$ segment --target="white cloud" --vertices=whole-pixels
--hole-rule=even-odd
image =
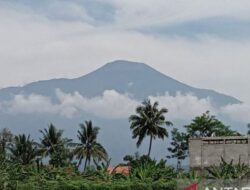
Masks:
[[[57,111],[56,106],[53,105],[49,97],[41,96],[43,95],[32,94],[27,96],[20,94],[19,95],[15,95],[15,97],[10,101],[5,101],[0,104],[0,109],[2,112],[13,113],[29,113],[27,114],[34,113],[56,113]]]
[[[136,107],[139,103],[135,100],[131,98],[126,94],[120,94],[113,90],[107,90],[103,92],[102,96],[92,97],[94,98],[88,98],[81,95],[77,92],[70,94],[65,93],[58,89],[55,93],[59,103],[52,103],[51,99],[48,97],[36,94],[26,95],[19,94],[14,96],[13,100],[1,102],[0,105],[0,111],[5,113],[12,114],[17,114],[21,113],[26,114],[38,113],[55,114],[59,114],[66,117],[71,118],[75,116],[80,115],[83,113],[88,113],[101,118],[115,119],[126,118],[134,111]]]
[[[79,116],[85,113],[101,118],[108,119],[127,119],[130,115],[135,113],[136,107],[142,103],[127,94],[121,94],[114,90],[105,90],[102,95],[91,98],[85,97],[77,92],[71,93],[65,93],[58,89],[55,92],[58,103],[53,103],[49,97],[36,94],[25,95],[21,94],[15,96],[12,100],[0,102],[0,113],[15,114],[31,114],[35,113],[40,114],[57,114],[69,118],[74,118],[75,116]],[[162,96],[151,96],[148,98],[152,101],[158,101],[160,107],[166,107],[168,110],[167,119],[172,121],[179,120],[188,121],[194,118],[195,116],[200,115],[208,110],[214,115],[227,116],[233,121],[248,123],[250,116],[250,106],[247,104],[235,104],[229,105],[219,108],[215,108],[209,98],[200,99],[192,94],[185,94],[177,93],[176,96],[172,96],[167,93]]]
[[[27,95],[17,95],[10,101],[1,102],[0,111],[11,114],[25,113],[28,114],[36,113],[59,114],[66,117],[70,118],[86,113],[91,114],[100,118],[113,119],[125,119],[135,112],[135,108],[142,102],[134,99],[127,94],[121,94],[113,90],[108,90],[104,91],[102,95],[97,97],[89,98],[83,96],[77,92],[72,93],[74,94],[65,93],[58,89],[56,92],[56,96],[58,100],[58,103],[52,103],[51,98],[35,94]],[[185,95],[179,93],[175,96],[170,96],[167,92],[165,96],[149,97],[152,101],[158,101],[160,104],[160,106],[167,107],[169,111],[167,117],[171,120],[181,119],[182,120],[189,120],[197,115],[201,114],[207,110],[215,111],[213,107],[212,107],[209,99],[199,99],[194,96],[189,94]]]
[[[73,94],[66,94],[59,90],[57,90],[57,97],[59,98],[60,102],[60,106],[63,114],[67,116],[72,116],[72,114],[75,114],[82,111],[88,113],[92,114],[98,117],[105,118],[113,119],[126,118],[133,112],[138,104],[138,102],[129,97],[127,94],[120,94],[114,90],[108,90],[104,91],[102,96],[97,97],[89,98],[84,97],[77,92]],[[73,113],[71,112],[71,110],[75,110],[75,112]],[[68,110],[70,110],[70,111],[69,113]]]
[[[221,108],[221,112],[226,115],[230,117],[232,120],[240,122],[249,123],[250,123],[250,105],[243,103],[241,104],[236,104],[228,105],[224,107]]]
[[[184,120],[189,120],[193,118],[198,115],[200,115],[208,110],[209,110],[214,114],[216,114],[216,108],[213,107],[211,102],[209,98],[200,99],[197,97],[193,95],[189,94],[184,95],[179,93],[178,92],[176,96],[170,96],[167,92],[164,96],[150,97],[149,98],[153,101],[158,101],[160,105],[165,107],[167,108],[169,112],[168,112],[167,116],[173,120],[179,120],[177,119]]]

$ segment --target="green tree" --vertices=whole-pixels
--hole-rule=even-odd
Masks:
[[[41,135],[42,133],[41,143],[43,154],[45,157],[50,156],[50,164],[57,167],[60,166],[64,165],[70,157],[70,155],[69,151],[66,147],[71,140],[66,138],[63,138],[63,130],[59,130],[52,124],[50,124],[48,128],[49,129],[40,130]]]
[[[174,128],[171,132],[172,140],[171,145],[172,146],[168,148],[168,151],[172,153],[171,154],[170,156],[167,156],[167,158],[176,158],[177,160],[177,170],[181,169],[181,161],[185,159],[188,155],[188,141],[187,134],[182,132],[179,132],[177,128]]]
[[[3,155],[4,159],[5,158],[6,152],[6,148],[9,142],[10,143],[12,141],[13,135],[9,129],[5,128],[3,128],[0,132],[0,151]]]
[[[16,136],[15,136],[12,143],[10,144],[8,148],[10,152],[10,159],[19,163],[23,165],[27,165],[30,164],[35,161],[36,158],[39,154],[38,144],[33,141],[35,140],[30,139],[30,135],[27,136],[24,134]]]
[[[130,125],[130,130],[131,128],[133,134],[132,138],[138,138],[137,143],[137,147],[139,147],[146,136],[150,136],[150,141],[148,153],[148,156],[150,156],[152,145],[152,140],[157,138],[164,139],[164,137],[168,137],[168,133],[166,128],[163,127],[164,125],[169,126],[173,124],[169,121],[166,121],[165,114],[169,111],[165,108],[159,109],[158,106],[158,102],[153,102],[155,103],[151,104],[150,100],[144,100],[141,105],[136,108],[136,113],[135,115],[131,115],[129,119]]]
[[[234,136],[241,135],[236,131],[231,130],[229,126],[226,126],[213,115],[210,115],[210,112],[208,111],[205,113],[204,113],[200,116],[195,117],[189,125],[183,126],[186,128],[188,136],[191,137],[202,137],[221,136]]]
[[[101,160],[107,160],[108,156],[106,151],[104,147],[99,143],[97,142],[97,138],[99,130],[99,127],[97,127],[93,126],[92,121],[85,121],[85,124],[80,124],[80,130],[78,130],[78,134],[77,136],[80,142],[78,143],[74,143],[75,147],[76,146],[74,150],[74,154],[79,161],[78,164],[78,168],[81,164],[83,159],[85,158],[84,171],[86,170],[87,165],[90,166],[91,159],[100,161]]]

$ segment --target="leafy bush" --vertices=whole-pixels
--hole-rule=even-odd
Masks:
[[[106,182],[98,183],[94,182],[78,181],[67,181],[63,182],[49,182],[46,187],[40,187],[33,183],[25,183],[19,184],[16,190],[28,190],[26,189],[33,190],[38,190],[42,189],[47,190],[51,189],[56,190],[171,190],[175,189],[175,183],[173,182],[158,182],[152,183],[132,182],[128,182],[120,183],[122,182],[112,183],[104,183]]]
[[[227,162],[221,157],[221,162],[219,166],[213,166],[207,169],[208,172],[210,177],[214,179],[242,179],[246,177],[247,177],[250,172],[248,165],[242,162],[241,161],[239,157],[238,163],[234,164],[232,159],[229,163]]]
[[[131,168],[131,172],[130,177],[132,179],[136,179],[145,182],[156,181],[161,180],[165,180],[167,181],[172,179],[176,177],[176,172],[175,174],[174,168],[167,166],[165,160],[161,160],[158,162],[155,160],[150,159],[149,157],[144,155],[144,156],[139,157],[138,155],[134,157],[132,156],[127,156],[126,155],[125,160],[129,161],[128,164]]]

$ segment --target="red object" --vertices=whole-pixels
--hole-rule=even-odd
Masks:
[[[183,190],[198,190],[198,185],[199,184],[195,183],[193,184],[192,184],[184,188]]]

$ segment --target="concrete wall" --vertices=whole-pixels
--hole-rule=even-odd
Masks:
[[[207,144],[203,144],[203,154],[202,159],[203,163],[202,165],[203,167],[207,167],[213,165],[218,165],[221,161],[221,157],[224,157],[224,146],[223,144],[213,145]]]
[[[189,153],[190,167],[200,167],[201,165],[201,161],[202,157],[201,152],[202,141],[199,139],[195,140],[190,140],[189,143]]]
[[[228,137],[220,138],[216,137],[213,137],[209,138],[189,139],[189,147],[190,167],[195,168],[199,167],[200,168],[207,167],[215,165],[219,165],[221,162],[221,156],[225,161],[229,162],[233,159],[234,163],[238,163],[240,157],[241,163],[250,164],[249,161],[250,146],[248,137]]]

